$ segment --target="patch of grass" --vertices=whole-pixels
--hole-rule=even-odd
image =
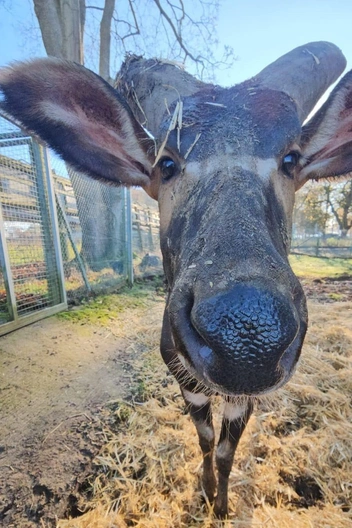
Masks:
[[[100,295],[85,302],[79,307],[61,313],[57,315],[58,318],[82,324],[98,324],[102,326],[108,326],[111,321],[116,319],[122,313],[148,307],[152,298],[162,295],[160,287],[160,278],[155,280],[146,282],[136,282],[132,288],[125,286],[119,292],[106,295]]]
[[[137,384],[132,390],[132,394],[134,401],[140,402],[141,403],[146,401],[151,397],[150,390],[145,380],[141,379],[140,379]]]
[[[15,287],[16,295],[19,299],[22,295],[30,294],[46,296],[48,293],[48,285],[46,280],[27,279],[27,281],[22,284],[17,282]],[[29,283],[28,280],[32,280]]]
[[[125,423],[130,419],[132,412],[132,407],[123,401],[114,401],[107,404],[107,408],[109,411],[109,424],[113,429],[117,431],[121,428],[121,424]]]
[[[34,262],[44,262],[44,253],[42,245],[34,243],[36,242],[28,238],[28,240],[25,244],[17,244],[11,241],[7,242],[10,259],[12,265],[22,265],[31,264]]]
[[[342,294],[331,292],[333,293],[329,293],[328,295],[332,300],[337,301],[343,301],[344,299],[344,295]]]
[[[321,258],[302,255],[290,255],[289,260],[294,272],[298,277],[305,278],[321,278],[325,277],[336,278],[346,275],[352,275],[352,259],[326,258]]]

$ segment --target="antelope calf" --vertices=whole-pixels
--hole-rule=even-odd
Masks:
[[[217,516],[224,517],[228,511],[228,481],[236,447],[252,411],[254,398],[280,387],[291,378],[299,357],[307,327],[307,311],[304,293],[288,262],[295,191],[310,179],[337,178],[352,171],[352,71],[346,74],[317,113],[306,124],[301,126],[319,99],[345,68],[345,58],[335,45],[324,42],[315,42],[300,47],[278,59],[252,79],[230,88],[203,83],[169,63],[132,57],[122,67],[115,90],[97,75],[79,65],[51,58],[36,60],[3,69],[0,73],[0,109],[10,118],[42,139],[76,169],[92,177],[115,185],[140,186],[159,203],[161,223],[161,245],[168,290],[161,340],[161,356],[178,381],[196,427],[204,459],[202,484]],[[212,394],[221,394],[226,401],[223,421],[215,456],[217,478],[213,467],[214,437],[210,402]]]

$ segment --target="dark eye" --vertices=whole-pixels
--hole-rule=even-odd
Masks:
[[[178,167],[176,163],[170,158],[168,157],[164,157],[166,158],[161,159],[159,163],[159,166],[161,170],[163,180],[166,181],[170,180],[173,176],[175,176],[178,171]]]
[[[285,174],[291,178],[293,177],[293,173],[295,168],[297,165],[300,156],[298,152],[293,151],[293,152],[288,153],[283,159],[282,164],[282,169]]]

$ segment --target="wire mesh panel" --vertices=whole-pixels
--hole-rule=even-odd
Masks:
[[[8,322],[11,318],[9,310],[9,305],[6,285],[5,283],[3,271],[3,267],[1,264],[0,275],[0,325],[1,325]]]
[[[96,181],[68,168],[63,161],[34,142],[32,138],[0,116],[0,334],[22,325],[22,321],[45,310],[53,311],[55,307],[65,306],[65,290],[70,301],[74,302],[91,291],[104,292],[111,290],[127,279],[132,282],[134,273],[141,276],[160,274],[162,269],[159,245],[159,217],[156,203],[147,197],[143,191],[134,188],[132,203],[130,190],[120,187],[115,187]]]
[[[0,117],[0,152],[1,256],[2,281],[0,281],[0,302],[3,306],[5,315],[0,311],[0,325],[4,320],[14,322],[10,325],[0,326],[0,334],[27,323],[26,317],[37,318],[37,314],[46,309],[61,309],[65,304],[57,234],[55,230],[55,210],[52,200],[52,190],[48,170],[45,151],[30,138],[25,136],[19,129]]]

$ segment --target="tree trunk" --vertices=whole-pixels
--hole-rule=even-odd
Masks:
[[[46,51],[49,56],[54,56],[58,58],[64,58],[62,47],[63,38],[60,17],[60,0],[33,0],[35,13],[40,27],[43,41]]]
[[[110,76],[110,62],[111,40],[111,23],[115,6],[115,0],[106,0],[102,18],[100,26],[100,42],[99,65],[99,75],[111,84],[113,84],[113,80]]]
[[[103,184],[94,181],[68,168],[68,170],[74,191],[82,233],[82,246],[81,253],[92,270],[98,271],[121,258],[124,243],[117,234],[121,231],[117,228],[116,235],[110,235],[112,229],[117,227],[118,217],[122,218],[121,206],[121,190],[114,188],[105,188]],[[84,60],[83,47],[83,39],[86,9],[85,0],[33,0],[35,12],[39,23],[45,48],[49,55],[83,64]],[[116,0],[106,0],[101,23],[100,75],[110,82],[110,30]],[[109,201],[105,198],[109,191]]]
[[[62,52],[65,59],[76,62],[80,64],[84,64],[83,43],[83,32],[81,26],[81,10],[82,2],[79,0],[57,0],[60,4],[60,16],[62,32]]]

